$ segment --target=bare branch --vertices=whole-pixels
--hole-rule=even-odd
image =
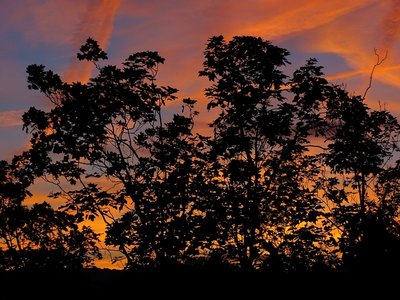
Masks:
[[[363,99],[365,99],[368,92],[371,89],[374,73],[377,67],[379,66],[387,59],[388,55],[388,50],[386,50],[385,55],[381,58],[379,54],[377,49],[374,49],[375,57],[376,55],[377,60],[372,69],[370,75],[369,79],[369,83],[366,89],[362,98]]]

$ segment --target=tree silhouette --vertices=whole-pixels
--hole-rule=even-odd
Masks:
[[[53,105],[49,112],[31,108],[23,116],[25,130],[31,134],[31,148],[10,162],[0,162],[0,209],[1,269],[78,268],[88,264],[99,255],[96,243],[97,237],[90,228],[81,226],[80,222],[100,218],[106,223],[105,243],[118,249],[124,257],[127,270],[233,270],[277,272],[344,270],[350,271],[387,270],[399,266],[399,178],[398,141],[400,129],[397,119],[384,109],[374,110],[368,107],[363,97],[349,94],[343,87],[328,83],[316,59],[310,59],[290,75],[285,72],[290,52],[260,38],[245,36],[226,41],[221,35],[208,39],[201,75],[209,79],[210,85],[204,93],[209,98],[208,109],[217,111],[218,115],[209,124],[213,131],[209,138],[194,132],[196,100],[188,98],[177,101],[177,88],[157,85],[157,74],[164,59],[155,51],[133,53],[119,66],[101,65],[108,55],[90,37],[77,54],[78,59],[93,62],[98,73],[86,83],[62,81],[61,77],[41,65],[32,65],[27,68],[29,88],[43,93]],[[22,201],[30,195],[28,189],[38,176],[55,184],[60,190],[49,197],[64,199],[64,205],[55,211],[47,202],[27,207]],[[183,105],[180,113],[171,114],[165,106],[169,103]]]
[[[387,174],[397,169],[398,165],[395,161],[399,151],[398,144],[400,129],[397,119],[386,110],[371,110],[360,96],[349,96],[348,93],[339,88],[335,90],[339,93],[336,100],[327,103],[327,112],[326,116],[331,129],[326,135],[327,149],[325,156],[326,163],[334,177],[330,180],[329,197],[333,202],[331,206],[335,223],[340,225],[342,232],[340,243],[344,261],[347,267],[365,270],[376,264],[377,260],[382,262],[389,256],[393,256],[393,250],[386,249],[397,243],[395,238],[398,234],[393,226],[396,224],[398,204],[393,206],[393,193],[388,198],[386,193],[394,192],[393,177],[387,177]],[[386,263],[379,268],[387,268],[391,265]],[[337,180],[340,175],[341,180]]]
[[[44,70],[44,66],[33,65],[28,67],[29,87],[45,94],[55,106],[50,112],[43,112],[32,108],[24,115],[25,127],[32,132],[32,152],[26,153],[27,157],[40,156],[42,161],[46,161],[38,172],[52,177],[56,182],[61,177],[77,188],[54,195],[66,197],[65,209],[75,212],[78,218],[92,219],[100,215],[107,224],[106,244],[117,246],[125,256],[129,268],[145,268],[177,264],[178,260],[194,250],[201,235],[197,233],[201,214],[198,206],[203,187],[201,150],[202,146],[201,137],[192,134],[195,100],[185,98],[182,102],[183,114],[175,114],[171,120],[164,121],[163,108],[167,102],[175,100],[177,89],[167,86],[157,86],[156,81],[159,65],[165,61],[155,52],[141,52],[130,55],[122,64],[122,68],[109,65],[100,68],[98,61],[108,57],[95,41],[89,38],[78,55],[79,59],[94,62],[99,73],[86,84],[62,82],[59,76]],[[89,180],[98,177],[103,178],[112,184],[106,188]],[[124,214],[118,218],[114,217],[111,208]]]
[[[205,93],[211,99],[208,108],[219,108],[220,113],[217,119],[211,123],[215,133],[211,142],[211,155],[214,159],[215,168],[219,169],[220,179],[218,184],[222,186],[218,201],[222,202],[225,209],[221,224],[224,233],[217,242],[239,260],[243,269],[263,267],[280,271],[295,269],[307,270],[324,261],[323,252],[317,244],[325,244],[327,238],[316,225],[323,212],[314,190],[308,182],[315,179],[318,167],[316,158],[307,151],[311,130],[316,126],[313,114],[313,103],[306,103],[314,100],[309,98],[309,85],[314,78],[307,78],[306,84],[300,80],[298,71],[291,80],[280,69],[287,64],[288,51],[256,37],[235,37],[231,42],[226,42],[221,35],[210,39],[205,52],[204,70],[199,73],[214,83]],[[297,94],[295,99],[288,99],[285,94],[290,92],[286,86],[292,86],[292,93],[295,89]],[[309,72],[318,73],[319,69],[311,61],[307,66]]]
[[[2,221],[0,227],[0,270],[63,270],[80,269],[86,266],[90,266],[93,260],[100,257],[96,244],[97,236],[90,228],[83,226],[80,230],[73,216],[61,211],[56,211],[46,202],[28,207],[22,204],[24,199],[29,195],[26,178],[18,176],[20,172],[16,171],[13,166],[1,160],[0,187],[0,217]]]

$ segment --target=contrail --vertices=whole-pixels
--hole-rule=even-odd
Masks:
[[[104,49],[107,47],[113,28],[113,24],[116,13],[120,4],[120,0],[92,0],[88,5],[87,10],[82,19],[82,20],[72,38],[72,45],[77,52],[81,46],[89,36],[98,41],[100,46]],[[76,81],[87,82],[90,77],[93,68],[93,64],[86,62],[80,62],[75,58],[66,69],[64,73],[64,79],[68,82],[72,82]]]

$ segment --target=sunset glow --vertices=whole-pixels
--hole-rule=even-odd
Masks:
[[[386,61],[374,73],[372,85],[366,100],[373,109],[383,103],[396,117],[400,116],[400,42],[400,0],[354,0],[350,1],[334,0],[296,0],[283,2],[278,0],[251,0],[247,1],[233,0],[171,0],[167,1],[117,0],[92,0],[80,1],[58,0],[3,0],[0,15],[0,37],[2,41],[0,50],[0,159],[10,160],[14,154],[18,154],[29,145],[29,137],[22,129],[21,115],[32,106],[42,108],[50,106],[44,97],[33,91],[27,91],[25,68],[31,64],[42,64],[60,74],[66,82],[87,82],[96,70],[92,63],[77,61],[76,54],[88,36],[94,38],[108,54],[111,64],[118,64],[133,52],[150,50],[159,52],[166,60],[159,73],[159,82],[179,89],[179,96],[197,98],[200,115],[196,117],[196,130],[203,134],[209,133],[208,122],[215,117],[215,112],[207,112],[204,90],[207,84],[205,78],[199,78],[198,73],[202,66],[204,48],[208,38],[215,35],[223,35],[228,39],[240,35],[250,35],[259,36],[289,50],[293,55],[289,56],[292,65],[288,66],[290,70],[303,64],[310,57],[315,57],[324,68],[325,76],[332,82],[340,84],[344,83],[349,91],[362,95],[369,84],[371,71],[378,58],[388,55]],[[33,195],[26,204],[47,200],[47,193],[52,190],[47,183],[40,182],[32,188]],[[103,232],[105,225],[100,221],[92,226],[97,232]],[[180,104],[171,104],[168,109],[172,112],[181,110]],[[109,262],[101,261],[96,265],[109,268]]]
[[[396,94],[400,84],[398,40],[400,22],[398,1],[392,0],[379,1],[370,0],[344,1],[296,0],[282,5],[282,1],[268,0],[253,0],[245,3],[241,1],[146,1],[94,0],[75,3],[63,0],[46,1],[25,0],[21,1],[5,1],[3,5],[0,34],[4,42],[1,47],[0,98],[0,136],[12,136],[12,144],[24,144],[25,136],[20,129],[20,115],[31,105],[44,105],[44,100],[26,90],[25,69],[28,64],[38,63],[63,74],[66,81],[86,81],[90,76],[94,66],[77,61],[75,54],[88,35],[99,41],[100,45],[108,50],[112,63],[118,63],[133,51],[156,50],[167,60],[160,72],[160,81],[180,89],[182,95],[201,98],[205,80],[196,76],[201,67],[203,46],[210,36],[221,34],[228,37],[236,35],[258,35],[297,54],[291,59],[294,65],[302,64],[307,57],[316,57],[325,68],[326,74],[335,82],[347,84],[351,90],[361,93],[366,86],[371,68],[375,61],[374,48],[383,53],[388,49],[389,59],[375,73],[374,86],[369,96],[371,102],[379,100],[391,104],[391,109],[397,111]],[[11,148],[2,143],[0,147],[1,157],[10,158],[18,147]],[[207,119],[204,112],[200,118]]]

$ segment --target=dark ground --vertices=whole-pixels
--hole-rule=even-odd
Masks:
[[[78,272],[14,272],[0,273],[0,299],[23,299],[28,297],[32,299],[170,299],[174,300],[179,298],[190,299],[242,299],[246,300],[261,299],[300,299],[313,298],[320,294],[319,299],[329,299],[339,292],[346,292],[341,296],[358,295],[379,296],[375,299],[390,299],[383,296],[390,286],[396,287],[399,279],[398,274],[371,274],[367,276],[353,274],[333,273],[281,274],[250,273],[240,272],[146,272],[133,272],[103,269],[86,269]],[[9,296],[3,298],[3,294]]]

